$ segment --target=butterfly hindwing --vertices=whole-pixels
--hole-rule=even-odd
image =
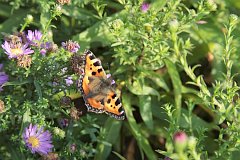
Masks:
[[[99,113],[103,113],[104,112],[114,118],[123,120],[125,117],[125,113],[121,103],[120,99],[112,85],[111,81],[107,76],[101,64],[101,61],[95,57],[95,56],[91,51],[87,50],[86,50],[84,54],[81,56],[83,60],[83,64],[80,66],[84,66],[83,73],[80,77],[79,81],[78,86],[88,109],[88,111]]]
[[[125,117],[125,113],[123,109],[122,103],[121,103],[120,99],[114,91],[109,91],[109,92],[106,98],[105,97],[104,105],[104,109],[106,113],[107,114],[117,119],[124,119]]]

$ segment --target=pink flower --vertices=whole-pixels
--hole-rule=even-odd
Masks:
[[[150,4],[145,2],[143,2],[141,6],[142,13],[143,11],[144,13],[148,11],[150,6]]]
[[[176,150],[179,152],[183,151],[186,147],[188,141],[188,137],[186,133],[182,131],[179,131],[174,134],[173,139],[175,146]]]

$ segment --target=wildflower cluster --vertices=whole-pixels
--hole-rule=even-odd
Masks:
[[[21,32],[6,36],[2,45],[3,55],[8,60],[4,62],[4,66],[12,66],[6,68],[6,71],[3,71],[4,67],[3,64],[0,64],[0,91],[6,91],[0,96],[5,98],[4,102],[1,99],[0,113],[4,112],[7,115],[14,111],[8,112],[5,107],[12,108],[11,104],[15,101],[19,102],[18,106],[27,111],[23,114],[26,116],[31,113],[35,115],[34,122],[38,123],[46,120],[42,113],[48,110],[49,104],[47,99],[51,99],[52,106],[58,107],[59,99],[54,98],[54,96],[62,91],[66,94],[66,90],[71,86],[75,89],[73,85],[76,80],[73,72],[67,68],[71,68],[68,62],[73,53],[77,52],[80,47],[78,43],[70,40],[66,42],[62,42],[62,46],[58,47],[53,41],[43,41],[43,35],[41,31],[37,30],[29,30]],[[33,153],[37,153],[44,157],[51,156],[54,147],[52,143],[52,133],[57,137],[65,138],[65,133],[66,132],[55,126],[52,132],[48,131],[44,131],[43,128],[32,124],[34,120],[25,119],[22,123],[31,123],[23,131],[22,136],[25,146]],[[62,118],[59,125],[60,127],[65,128],[68,126],[68,119]],[[14,92],[18,87],[22,87],[22,90],[9,99],[7,97],[12,95],[7,95],[8,92]],[[15,70],[13,73],[11,70],[14,65]],[[30,94],[26,96],[25,92],[29,92]],[[69,117],[71,116],[70,109],[69,110]],[[71,105],[71,98],[68,104]],[[38,98],[37,102],[33,101]],[[37,93],[33,95],[33,91]],[[64,63],[66,65],[59,65]]]

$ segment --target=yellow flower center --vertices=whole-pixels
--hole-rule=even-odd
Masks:
[[[35,148],[39,146],[39,139],[33,136],[32,136],[30,137],[29,137],[28,141],[32,146],[33,147]]]
[[[11,49],[11,52],[15,55],[23,54],[22,53],[22,49],[18,48],[15,48]]]

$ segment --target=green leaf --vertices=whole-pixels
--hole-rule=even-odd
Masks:
[[[153,1],[153,3],[151,5],[152,8],[157,11],[158,10],[159,11],[160,10],[166,5],[167,1],[168,0],[162,0],[158,1]]]
[[[73,40],[78,41],[78,42],[81,46],[80,51],[84,51],[85,49],[90,48],[90,44],[93,42],[96,42],[95,47],[100,44],[102,46],[111,45],[111,41],[113,38],[113,37],[110,33],[108,25],[110,21],[120,16],[120,17],[127,13],[124,11],[122,11],[118,13],[113,15],[112,17],[107,17],[109,18],[104,20],[96,23],[91,27],[88,28],[84,31],[79,34],[72,37]],[[97,44],[98,42],[99,44]]]
[[[42,94],[41,87],[38,81],[34,80],[34,85],[36,89],[39,99],[42,99]]]
[[[0,16],[3,17],[8,17],[12,14],[10,14],[11,12],[11,8],[13,8],[8,5],[2,4],[1,2],[0,7]]]
[[[153,120],[152,113],[151,100],[151,96],[138,96],[139,98],[139,103],[140,113],[143,120],[147,127],[151,130],[153,129]]]
[[[164,78],[159,75],[157,76],[153,75],[155,76],[151,75],[153,76],[149,77],[156,85],[162,88],[168,92],[170,91],[170,90],[165,81],[166,80],[162,79]]]
[[[79,7],[75,6],[65,6],[63,9],[63,13],[68,16],[70,17],[74,17],[75,19],[83,21],[91,18],[95,18],[95,15],[90,10],[82,8],[80,10]]]
[[[107,159],[110,153],[111,153],[112,145],[113,143],[114,145],[119,137],[120,130],[122,125],[122,121],[118,121],[112,118],[108,118],[104,126],[104,128],[103,132],[100,133],[100,137],[104,137],[104,139],[100,141],[99,142],[97,146],[97,151],[98,151],[95,156],[95,159]]]
[[[141,85],[139,81],[136,81],[132,84],[134,85],[131,85],[127,84],[127,87],[133,94],[138,95],[154,95],[160,97],[159,92],[153,88],[148,86],[142,85]]]
[[[12,31],[20,26],[20,24],[23,24],[24,22],[24,20],[23,20],[26,16],[28,13],[28,11],[26,10],[19,10],[15,12],[14,13],[14,14],[9,17],[8,18],[8,19],[4,21],[4,22],[0,24],[0,32],[4,32],[8,33],[12,32]]]
[[[46,27],[48,23],[51,18],[51,15],[49,3],[48,5],[47,2],[45,2],[41,4],[42,6],[42,8],[40,16],[40,23],[43,31],[44,30],[45,30]]]
[[[142,133],[133,116],[131,106],[131,97],[129,95],[125,94],[123,94],[122,98],[122,102],[123,102],[126,113],[126,114],[129,124],[131,131],[131,132],[137,141],[140,148],[141,149],[143,150],[147,157],[147,159],[153,160],[157,159],[154,152],[151,147],[147,139]]]
[[[31,113],[29,108],[28,110],[25,110],[27,111],[23,114],[23,118],[22,123],[24,124],[30,122],[31,122],[31,115],[30,117]]]
[[[176,114],[178,119],[180,118],[181,112],[182,90],[181,92],[182,85],[180,77],[177,69],[174,63],[172,63],[174,62],[168,59],[165,59],[164,61],[167,67],[169,75],[171,79],[173,85],[174,91],[175,100],[176,110]]]
[[[2,85],[5,86],[10,86],[21,85],[33,82],[30,80],[25,80],[23,81],[17,81],[7,82]]]
[[[114,151],[112,151],[114,154],[120,158],[120,160],[128,160],[122,156],[118,153]]]
[[[78,41],[78,42],[81,46],[80,50],[83,51],[88,48],[90,48],[90,44],[93,42],[100,42],[100,44],[104,46],[106,45],[110,45],[110,39],[112,39],[108,30],[108,26],[102,21],[96,23],[91,27],[87,28],[86,30],[77,35],[73,36],[72,40]],[[95,45],[97,45],[96,43]]]
[[[203,120],[194,114],[192,114],[192,126],[194,131],[195,129],[195,131],[200,128],[206,128],[210,130],[214,128],[215,130],[217,127],[218,126],[213,123],[208,123]],[[183,128],[189,128],[189,126],[190,128],[189,123],[187,123],[186,119],[183,115],[180,119],[179,124],[180,127]],[[189,114],[188,113],[188,110],[184,109],[182,109],[182,113],[185,115]]]

